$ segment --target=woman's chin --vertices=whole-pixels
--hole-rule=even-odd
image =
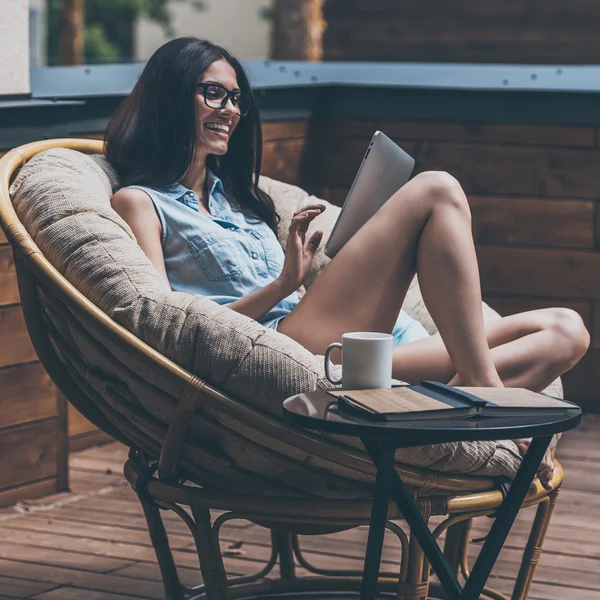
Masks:
[[[212,144],[208,145],[207,150],[207,154],[216,155],[223,155],[227,153],[228,148],[228,144],[227,142],[219,144]]]

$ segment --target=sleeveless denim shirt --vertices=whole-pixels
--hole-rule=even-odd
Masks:
[[[167,276],[173,291],[202,295],[222,305],[227,305],[263,287],[280,276],[284,262],[284,252],[276,236],[266,223],[233,209],[226,198],[221,180],[207,170],[209,196],[208,207],[210,215],[199,212],[198,194],[178,183],[162,189],[136,185],[126,187],[143,190],[152,200],[162,227],[162,246]],[[423,326],[401,310],[393,330],[394,346],[430,336]],[[298,294],[294,293],[285,298],[258,320],[264,326],[275,329],[280,321],[288,315],[299,302]]]
[[[162,246],[168,280],[174,291],[203,295],[222,305],[227,305],[265,286],[280,276],[284,261],[284,252],[276,236],[266,223],[233,209],[226,198],[221,180],[207,170],[207,179],[209,194],[208,208],[211,216],[198,211],[198,195],[179,183],[161,189],[135,185],[129,187],[145,191],[153,202],[162,227]],[[299,303],[299,297],[294,293],[285,298],[258,320],[262,324],[273,329]]]

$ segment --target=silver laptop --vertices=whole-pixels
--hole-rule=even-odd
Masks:
[[[325,254],[332,259],[346,243],[377,211],[383,204],[409,180],[415,165],[415,160],[382,132],[376,131],[366,152],[340,213],[325,247]]]

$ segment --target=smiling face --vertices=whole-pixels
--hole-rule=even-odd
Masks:
[[[227,152],[229,140],[240,120],[239,109],[232,104],[231,98],[228,99],[226,105],[222,108],[212,108],[206,105],[203,93],[203,89],[199,87],[196,94],[196,118],[198,150],[204,157],[208,155],[223,155]],[[219,84],[230,91],[239,91],[235,70],[224,58],[212,63],[204,73],[201,80],[202,83],[212,83]]]

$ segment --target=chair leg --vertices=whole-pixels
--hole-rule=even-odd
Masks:
[[[224,566],[218,538],[212,527],[210,510],[204,507],[191,506],[196,528],[196,534],[194,538],[199,559],[201,571],[206,593],[206,600],[230,600],[228,585],[227,576]]]
[[[185,596],[170,548],[167,536],[159,509],[155,504],[140,496],[137,496],[142,506],[148,527],[151,540],[154,548],[162,578],[165,595],[166,600],[185,600]]]
[[[407,573],[407,577],[405,582],[399,582],[397,593],[398,600],[427,600],[429,589],[429,568],[425,560],[425,555],[412,531],[410,537]]]
[[[559,490],[556,489],[543,501],[538,506],[527,545],[524,552],[521,565],[511,600],[526,600],[528,596],[535,570],[540,557],[544,540],[558,496]]]
[[[472,519],[468,519],[455,524],[448,528],[446,535],[444,546],[444,554],[450,565],[456,577],[459,577],[462,573],[468,551],[469,543],[469,537],[472,524]]]
[[[280,572],[281,578],[285,580],[290,579],[296,579],[294,556],[291,534],[272,530],[272,543],[276,545],[277,551],[279,556]]]

